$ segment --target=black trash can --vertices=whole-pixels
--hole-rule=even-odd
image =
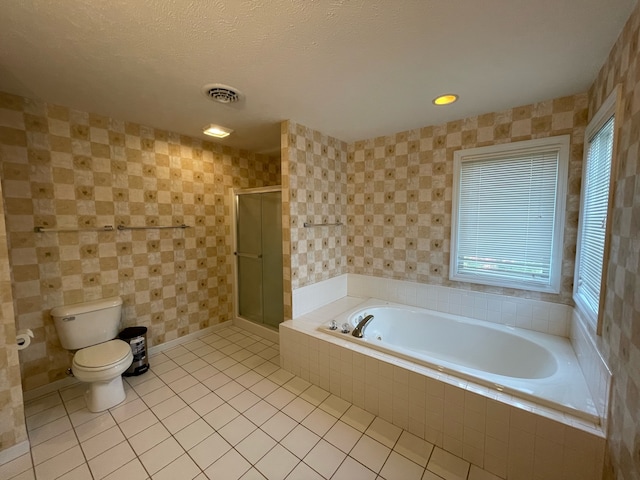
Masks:
[[[146,349],[147,343],[147,327],[140,326],[136,327],[129,327],[120,332],[118,336],[120,339],[130,344],[133,356],[133,361],[131,365],[123,374],[125,376],[136,376],[145,373],[149,368],[148,358]]]

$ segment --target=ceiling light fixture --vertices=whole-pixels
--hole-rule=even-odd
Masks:
[[[234,131],[228,128],[213,124],[209,125],[205,126],[203,132],[204,134],[218,138],[224,138],[230,135]]]
[[[442,106],[451,104],[457,101],[459,97],[455,94],[446,94],[438,96],[434,99],[433,99],[432,103],[437,106]]]

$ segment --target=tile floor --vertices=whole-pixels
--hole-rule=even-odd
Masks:
[[[31,448],[30,452],[0,467],[0,478],[16,480],[153,479],[219,479],[228,480],[281,479],[294,480],[335,479],[498,480],[494,476],[355,406],[279,368],[278,345],[235,327],[228,328],[152,356],[150,360],[151,370],[141,376],[127,378],[125,384],[127,395],[125,402],[105,412],[93,414],[86,409],[81,386],[77,385],[41,397],[24,404]]]

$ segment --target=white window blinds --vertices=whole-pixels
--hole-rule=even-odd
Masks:
[[[596,321],[598,312],[601,286],[609,194],[610,179],[614,132],[614,117],[610,117],[590,140],[587,147],[586,162],[583,173],[583,193],[579,231],[578,251],[576,268],[577,274],[575,292],[576,300],[582,304],[583,309],[592,322]]]
[[[559,282],[566,179],[558,181],[566,175],[566,158],[561,169],[561,156],[568,153],[568,138],[564,138],[562,147],[557,143],[547,148],[538,142],[531,148],[511,144],[511,151],[465,157],[465,150],[455,162],[456,186],[454,191],[454,211],[452,243],[451,279],[456,280],[543,291],[559,291]]]

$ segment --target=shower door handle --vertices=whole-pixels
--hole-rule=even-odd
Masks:
[[[239,252],[234,252],[234,256],[235,255],[239,257],[251,258],[260,259],[262,258],[262,254],[243,253]]]

